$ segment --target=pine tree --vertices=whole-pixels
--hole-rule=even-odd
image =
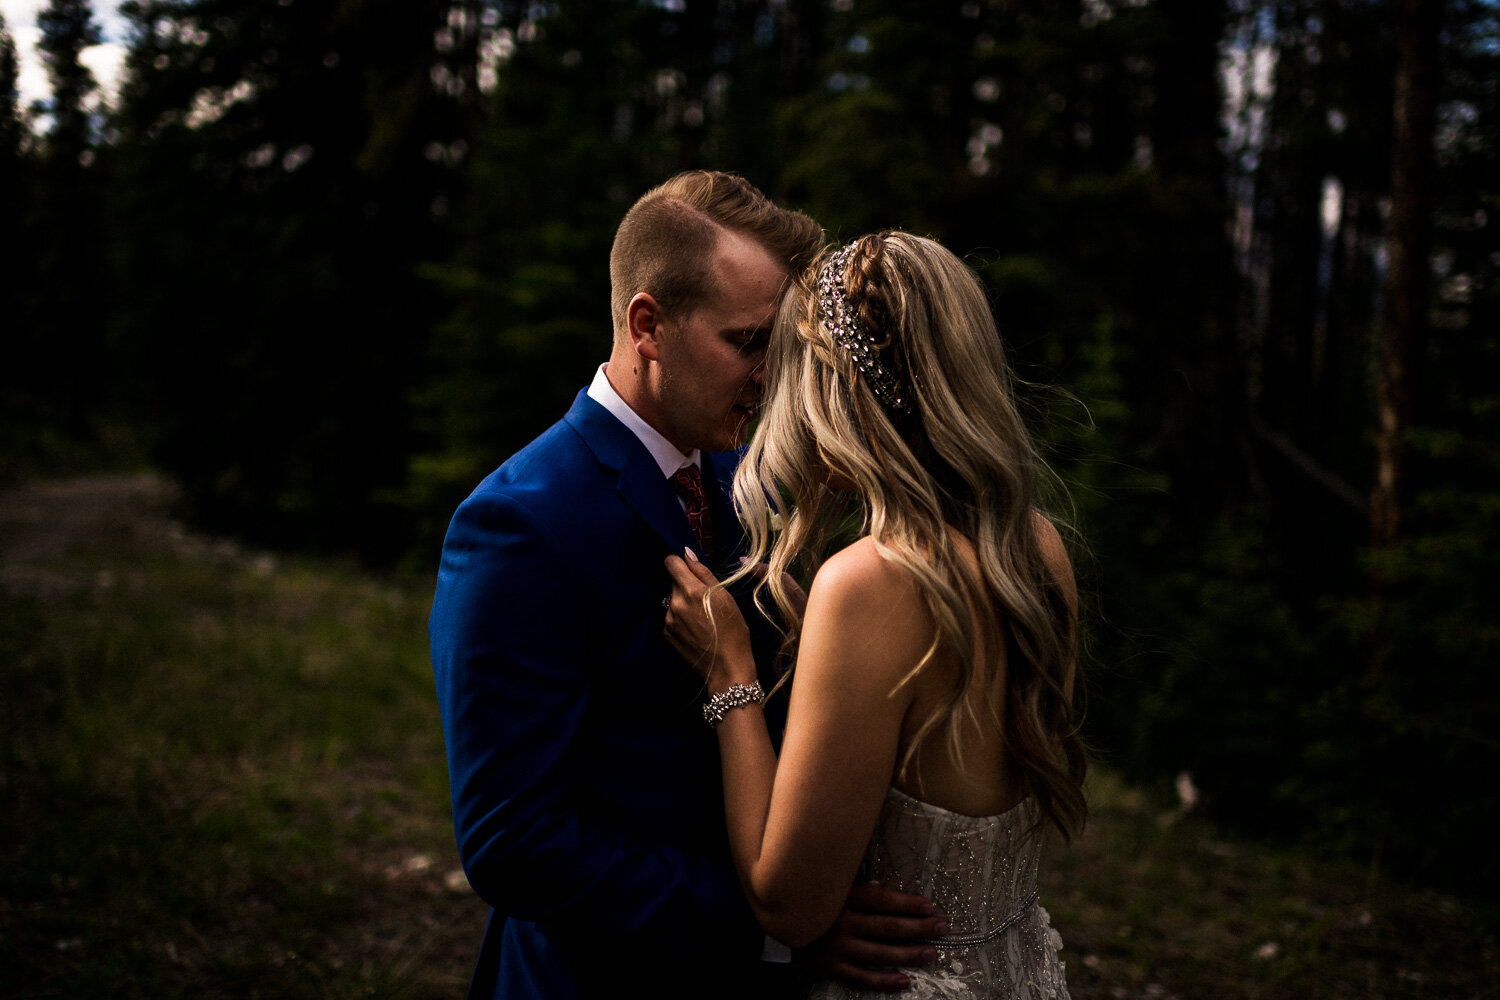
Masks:
[[[39,49],[51,87],[51,98],[35,109],[47,126],[37,150],[38,171],[29,187],[21,226],[34,258],[25,294],[29,304],[22,308],[17,355],[31,393],[34,421],[52,429],[67,447],[94,444],[100,434],[111,362],[102,330],[107,289],[101,244],[101,181],[96,163],[95,76],[81,61],[83,51],[102,39],[87,0],[54,0],[38,15]]]
[[[118,177],[112,215],[121,300],[112,325],[141,380],[132,393],[153,434],[153,454],[183,485],[187,500],[204,521],[265,543],[390,551],[405,523],[387,502],[405,470],[408,384],[431,310],[417,267],[446,255],[446,208],[463,150],[460,103],[437,81],[435,35],[446,28],[451,4],[438,0],[394,4],[372,0],[303,0],[288,4],[248,4],[234,0],[144,0],[121,7],[132,27],[127,79],[116,118]]]
[[[28,178],[21,145],[26,132],[19,105],[17,50],[3,15],[0,13],[0,315],[13,332],[5,338],[11,359],[0,367],[0,480],[19,473],[26,446],[26,425],[30,412],[26,370],[17,357],[29,342],[24,330],[16,331],[24,324],[22,290],[29,284],[22,270],[27,258],[21,231],[21,208],[26,199]]]
[[[8,294],[12,287],[13,266],[18,257],[18,232],[22,187],[23,140],[27,132],[20,107],[18,90],[19,66],[16,47],[4,17],[0,13],[0,315],[14,315],[7,307],[13,303]]]
[[[48,7],[39,14],[37,21],[42,35],[38,44],[52,89],[52,99],[48,108],[52,122],[48,135],[48,157],[52,164],[69,166],[81,163],[92,148],[94,136],[93,111],[89,103],[97,90],[97,82],[92,72],[81,60],[82,51],[102,42],[101,28],[94,22],[90,0],[50,0]]]
[[[19,65],[15,43],[3,14],[0,14],[0,170],[7,169],[9,164],[19,157],[22,137],[24,129],[19,102]]]
[[[1405,0],[1399,5],[1394,113],[1392,200],[1384,322],[1380,340],[1376,448],[1377,462],[1371,509],[1371,539],[1377,550],[1396,545],[1402,537],[1410,488],[1406,437],[1412,422],[1415,351],[1427,325],[1430,278],[1430,255],[1433,203],[1434,132],[1437,102],[1436,65],[1441,14],[1437,6],[1417,0]]]

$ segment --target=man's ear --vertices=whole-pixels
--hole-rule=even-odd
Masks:
[[[633,347],[638,355],[646,360],[659,361],[659,349],[664,327],[664,318],[660,305],[649,293],[639,292],[629,302],[626,315],[627,329]]]

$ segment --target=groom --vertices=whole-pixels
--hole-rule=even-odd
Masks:
[[[672,590],[662,558],[690,546],[723,575],[744,541],[726,494],[741,443],[761,397],[764,351],[788,274],[818,251],[823,235],[811,218],[778,207],[736,175],[694,171],[674,178],[643,196],[620,223],[610,259],[614,340],[609,360],[562,420],[492,473],[457,510],[445,542],[430,626],[433,661],[449,761],[456,835],[469,883],[493,908],[469,996],[587,998],[639,991],[651,996],[764,997],[791,990],[791,979],[751,917],[728,857],[716,742],[701,717],[701,684],[664,641],[662,601]],[[824,961],[864,984],[890,988],[900,982],[889,966],[921,963],[931,949],[894,943],[894,939],[934,935],[935,917],[923,900],[863,889],[866,914],[848,912],[824,945]],[[758,622],[761,663],[768,666],[776,639],[747,604],[747,619]]]

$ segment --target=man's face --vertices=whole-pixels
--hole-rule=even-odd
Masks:
[[[757,243],[730,233],[720,240],[714,270],[717,288],[689,314],[676,321],[664,320],[660,346],[660,431],[681,450],[727,451],[741,445],[761,400],[766,347],[787,274]]]

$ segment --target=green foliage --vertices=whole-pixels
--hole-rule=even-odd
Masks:
[[[1322,833],[1386,860],[1394,867],[1453,884],[1500,882],[1500,868],[1491,858],[1482,819],[1500,808],[1490,775],[1500,766],[1500,708],[1490,693],[1487,665],[1500,653],[1500,637],[1490,587],[1500,535],[1500,431],[1500,398],[1491,386],[1474,386],[1474,396],[1453,398],[1448,429],[1418,428],[1410,440],[1421,466],[1420,485],[1412,500],[1409,535],[1399,546],[1373,554],[1371,570],[1382,583],[1375,595],[1348,603],[1339,618],[1356,648],[1372,651],[1367,665],[1330,688],[1329,702],[1341,712],[1340,721],[1360,735],[1352,750],[1330,737],[1341,730],[1326,724],[1312,751],[1349,782],[1341,801],[1345,822],[1332,822],[1326,809],[1309,809]],[[1463,370],[1493,365],[1494,345],[1464,337],[1449,349],[1468,357]],[[1290,776],[1287,783],[1308,803],[1326,794],[1314,771]],[[1431,823],[1412,823],[1405,812],[1413,802],[1432,802]]]
[[[924,234],[941,229],[932,209],[904,204],[899,192],[941,189],[945,178],[940,162],[924,154],[928,148],[919,135],[908,128],[910,111],[900,99],[887,92],[858,90],[838,94],[811,93],[784,106],[780,123],[789,148],[798,151],[784,167],[783,182],[834,235],[845,240],[879,229],[897,227]]]
[[[333,550],[357,544],[374,558],[389,558],[405,546],[403,519],[384,498],[400,483],[412,438],[406,393],[434,307],[415,273],[421,261],[443,257],[447,247],[437,210],[453,184],[448,158],[460,114],[453,101],[431,88],[433,31],[447,14],[447,4],[308,3],[251,6],[222,0],[182,3],[152,1],[126,5],[134,30],[129,76],[120,101],[117,196],[112,207],[116,273],[122,299],[110,329],[129,362],[135,408],[152,432],[155,457],[180,478],[200,519],[260,539]]]

